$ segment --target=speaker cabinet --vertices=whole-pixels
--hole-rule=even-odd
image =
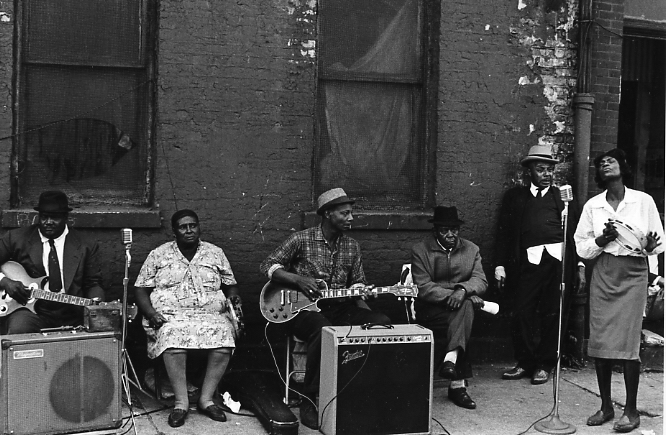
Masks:
[[[322,328],[322,345],[319,402],[319,419],[322,432],[327,435],[429,434],[431,429],[433,378],[433,340],[431,331],[418,325],[393,325],[392,329],[376,327],[367,330],[358,326],[328,327]]]
[[[0,336],[2,352],[0,378],[0,426],[3,434],[58,434],[106,429],[121,426],[120,351],[120,342],[113,332],[55,332],[36,334],[23,334]]]

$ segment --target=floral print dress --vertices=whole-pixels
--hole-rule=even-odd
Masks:
[[[156,330],[150,327],[147,319],[143,319],[143,326],[146,332],[148,341],[147,349],[149,358],[156,358],[165,350],[169,348],[192,349],[231,348],[235,347],[233,325],[227,315],[227,301],[220,284],[236,285],[235,279],[229,263],[222,249],[210,243],[200,241],[197,251],[190,262],[185,258],[175,242],[166,243],[151,251],[143,265],[134,286],[154,288],[149,297],[154,308],[168,320],[161,328]]]

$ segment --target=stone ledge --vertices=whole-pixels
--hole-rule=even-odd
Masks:
[[[429,230],[433,225],[427,222],[432,216],[432,212],[416,211],[393,211],[389,212],[381,211],[354,211],[354,221],[352,227],[353,231],[364,230]],[[314,212],[304,212],[302,220],[302,228],[308,228],[319,224],[321,217]]]
[[[123,208],[107,208],[101,209],[91,208],[87,209],[75,210],[69,213],[69,223],[72,227],[81,228],[161,228],[161,223],[159,210]],[[30,225],[37,222],[38,213],[32,209],[11,209],[2,211],[2,228],[16,228]]]

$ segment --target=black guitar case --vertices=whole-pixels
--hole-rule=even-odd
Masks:
[[[239,401],[243,407],[251,410],[256,416],[270,435],[298,435],[299,421],[287,405],[283,403],[283,396],[284,386],[277,373],[266,371],[230,371],[224,375],[222,382],[231,395],[233,399]]]

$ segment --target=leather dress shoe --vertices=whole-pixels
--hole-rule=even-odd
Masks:
[[[622,415],[622,417],[614,424],[613,429],[618,432],[627,433],[625,432],[630,432],[640,426],[640,416],[638,415],[633,419],[632,419],[626,415]]]
[[[457,388],[453,389],[449,388],[448,391],[448,396],[450,400],[458,406],[468,409],[476,409],[476,404],[467,393],[466,388]]]
[[[455,363],[454,363],[450,361],[445,361],[442,365],[439,371],[439,375],[441,378],[448,379],[450,380],[455,378],[456,376],[456,370]]]
[[[503,373],[502,378],[502,379],[507,380],[514,380],[521,379],[521,378],[529,376],[529,374],[527,370],[518,365],[515,366],[515,367],[507,372]]]
[[[611,421],[614,417],[614,410],[612,410],[608,413],[604,413],[601,409],[587,419],[587,426],[599,426],[606,422]]]
[[[304,397],[299,407],[300,420],[302,424],[309,428],[313,430],[318,430],[318,413],[316,408],[311,401]]]
[[[536,369],[533,374],[532,376],[531,383],[534,385],[538,385],[546,383],[549,379],[550,373],[547,371],[543,369]]]
[[[204,407],[198,406],[199,413],[206,415],[213,420],[221,422],[227,421],[226,414],[222,408],[214,404]]]
[[[182,426],[184,423],[188,414],[188,411],[182,409],[174,408],[170,414],[168,418],[168,422],[169,426],[176,428]]]

